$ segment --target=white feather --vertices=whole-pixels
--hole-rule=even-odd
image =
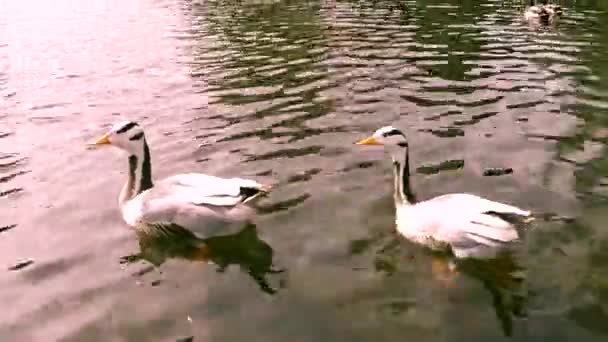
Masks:
[[[492,201],[470,194],[450,194],[437,197],[430,200],[410,205],[397,202],[397,230],[405,237],[413,241],[433,247],[437,246],[442,247],[449,246],[454,250],[469,250],[473,248],[477,248],[481,245],[488,247],[499,247],[504,244],[515,241],[519,238],[515,226],[492,213],[515,215],[525,217],[530,216],[530,212],[522,210],[516,207]]]
[[[237,178],[229,178],[229,179],[195,173],[189,173],[172,176],[162,181],[158,186],[167,190],[181,199],[200,205],[206,204],[218,206],[233,206],[246,199],[241,193],[241,188],[249,188],[264,191],[264,186],[252,180]]]
[[[148,226],[156,224],[176,224],[202,236],[208,236],[210,231],[215,231],[222,225],[246,220],[252,214],[252,210],[243,204],[248,198],[240,192],[243,187],[266,191],[266,187],[254,181],[236,178],[221,178],[202,174],[191,173],[172,176],[156,183],[154,187],[136,196],[125,204],[122,209],[123,217],[126,223],[132,226]]]

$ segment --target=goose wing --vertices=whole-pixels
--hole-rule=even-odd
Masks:
[[[447,208],[439,212],[447,212],[451,213],[452,219],[448,221],[444,222],[442,232],[452,240],[459,240],[464,239],[491,246],[511,241],[518,239],[518,234],[514,225],[505,218],[506,215],[512,215],[518,217],[528,217],[532,213],[513,206],[489,200],[470,194],[450,194],[437,197],[428,202],[432,207],[434,203],[437,208]]]
[[[530,211],[526,211],[516,207],[482,198],[478,196],[470,194],[449,194],[445,195],[439,196],[425,202],[432,206],[436,205],[441,206],[445,205],[455,209],[459,212],[470,213],[489,213],[508,214],[527,217],[531,215]]]
[[[264,193],[268,192],[270,188],[251,180],[236,178],[227,179],[201,174],[184,174],[170,177],[157,183],[154,187],[142,193],[131,200],[122,208],[123,217],[128,224],[150,233],[163,233],[159,227],[166,225],[177,225],[191,231],[199,237],[205,237],[212,236],[224,231],[228,224],[245,221],[253,215],[253,209],[248,206],[241,205]]]
[[[404,207],[398,223],[402,228],[404,235],[424,241],[426,237],[449,244],[457,255],[462,251],[470,251],[488,247],[500,247],[519,238],[515,225],[505,218],[505,216],[526,217],[530,215],[530,211],[525,211],[513,206],[488,200],[471,194],[449,194],[434,198],[428,201],[418,203],[412,207]]]
[[[493,216],[489,214],[479,214],[467,218],[461,228],[462,232],[465,237],[478,243],[490,246],[497,246],[504,243],[517,240],[519,236],[514,226],[510,223],[496,216]]]
[[[468,216],[459,221],[457,225],[443,229],[442,234],[450,246],[452,251],[457,258],[464,258],[471,257],[482,258],[494,256],[497,251],[506,248],[519,239],[519,235],[514,225],[496,216],[489,214],[478,214]]]
[[[269,191],[269,187],[263,185],[255,181],[241,178],[223,178],[195,173],[170,176],[158,184],[159,189],[172,197],[184,202],[190,202],[196,205],[229,206],[234,206],[242,202],[246,202],[261,194]]]

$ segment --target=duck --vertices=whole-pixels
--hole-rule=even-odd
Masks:
[[[545,22],[553,21],[556,17],[560,17],[563,13],[561,6],[549,3],[548,0],[541,0],[539,5],[535,4],[535,0],[530,0],[529,5],[526,9],[524,13],[524,18],[527,20],[541,20]]]
[[[118,203],[123,219],[127,225],[136,228],[138,233],[157,235],[166,235],[184,228],[202,239],[221,232],[224,227],[248,223],[256,211],[250,205],[257,199],[269,193],[271,186],[250,179],[234,178],[224,178],[198,173],[187,173],[174,175],[156,182],[153,181],[150,149],[142,126],[135,121],[122,121],[112,126],[110,130],[95,141],[92,147],[113,146],[127,153],[128,176],[119,194]]]
[[[458,258],[490,258],[520,240],[519,228],[528,225],[533,219],[530,212],[511,205],[497,202],[467,193],[458,193],[446,194],[424,201],[418,201],[411,188],[409,164],[409,144],[405,134],[400,130],[392,126],[386,126],[377,130],[370,136],[355,143],[359,145],[382,145],[392,158],[394,178],[394,190],[393,195],[396,211],[396,226],[398,233],[414,243],[421,244],[437,251],[446,251]]]

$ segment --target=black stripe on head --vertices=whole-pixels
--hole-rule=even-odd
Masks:
[[[404,148],[408,147],[408,143],[406,142],[399,142],[397,145]]]
[[[383,137],[387,137],[395,135],[400,135],[404,137],[406,136],[401,132],[401,131],[397,129],[393,129],[393,130],[383,133]]]
[[[118,130],[117,131],[116,133],[121,134],[126,132],[134,127],[138,126],[138,124],[134,122],[130,122]]]
[[[139,140],[144,136],[144,132],[140,132],[138,133],[128,139],[132,141]]]

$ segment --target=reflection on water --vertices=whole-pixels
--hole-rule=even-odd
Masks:
[[[526,319],[526,309],[525,305],[528,294],[525,285],[526,269],[521,263],[521,247],[514,250],[501,252],[482,259],[476,258],[455,259],[451,253],[434,252],[425,249],[423,253],[431,256],[431,271],[434,281],[439,284],[443,291],[450,291],[454,286],[458,288],[458,278],[464,276],[479,282],[491,297],[496,317],[505,336],[513,337],[513,319]],[[376,241],[366,240],[351,241],[351,252],[358,255],[374,245],[383,246],[374,252],[374,269],[388,276],[393,276],[399,269],[399,264],[406,260],[411,262],[420,257],[415,254],[409,254],[403,259],[403,241],[394,231],[386,235],[382,234],[375,237]],[[422,249],[421,247],[409,246],[414,249]],[[394,313],[400,314],[402,310],[398,310]]]
[[[491,296],[496,316],[505,335],[510,337],[513,336],[513,319],[517,318],[521,319],[526,318],[526,312],[525,303],[528,295],[527,290],[524,285],[525,279],[522,275],[523,270],[522,266],[517,264],[516,260],[511,254],[506,254],[490,260],[478,260],[470,259],[462,262],[459,268],[465,274],[479,281]]]
[[[252,225],[247,226],[237,233],[203,239],[198,238],[186,229],[173,224],[170,228],[170,234],[150,235],[139,234],[140,253],[127,256],[121,259],[125,262],[130,263],[145,260],[158,267],[164,263],[168,258],[179,258],[191,261],[212,262],[217,266],[217,273],[223,273],[231,265],[237,265],[255,281],[262,291],[271,294],[277,292],[268,283],[266,276],[283,272],[273,269],[273,251],[271,247],[257,236],[256,226]]]
[[[400,341],[407,339],[438,341],[605,341],[608,310],[606,210],[608,206],[608,92],[608,11],[607,2],[563,0],[564,16],[553,25],[533,25],[522,20],[519,1],[472,0],[344,1],[204,1],[172,0],[101,3],[39,0],[26,2],[8,1],[0,15],[0,57],[0,255],[5,264],[0,276],[0,299],[8,308],[0,327],[0,340],[21,341],[174,340],[180,336],[194,336],[194,340],[233,341],[256,339],[267,341]],[[138,239],[121,221],[116,205],[122,161],[111,154],[83,154],[83,145],[120,117],[142,122],[153,149],[154,171],[160,178],[189,171],[270,181],[278,186],[262,203],[254,225],[235,235],[198,240],[185,233],[168,240]],[[402,128],[410,140],[414,190],[421,201],[448,192],[468,192],[533,210],[539,219],[513,257],[457,263],[452,271],[448,261],[395,235],[390,164],[381,151],[355,149],[351,142],[388,123]],[[117,264],[139,244],[140,253],[125,260],[144,260],[160,267]],[[15,271],[7,270],[25,260],[35,261]],[[274,274],[275,258],[286,272]]]

